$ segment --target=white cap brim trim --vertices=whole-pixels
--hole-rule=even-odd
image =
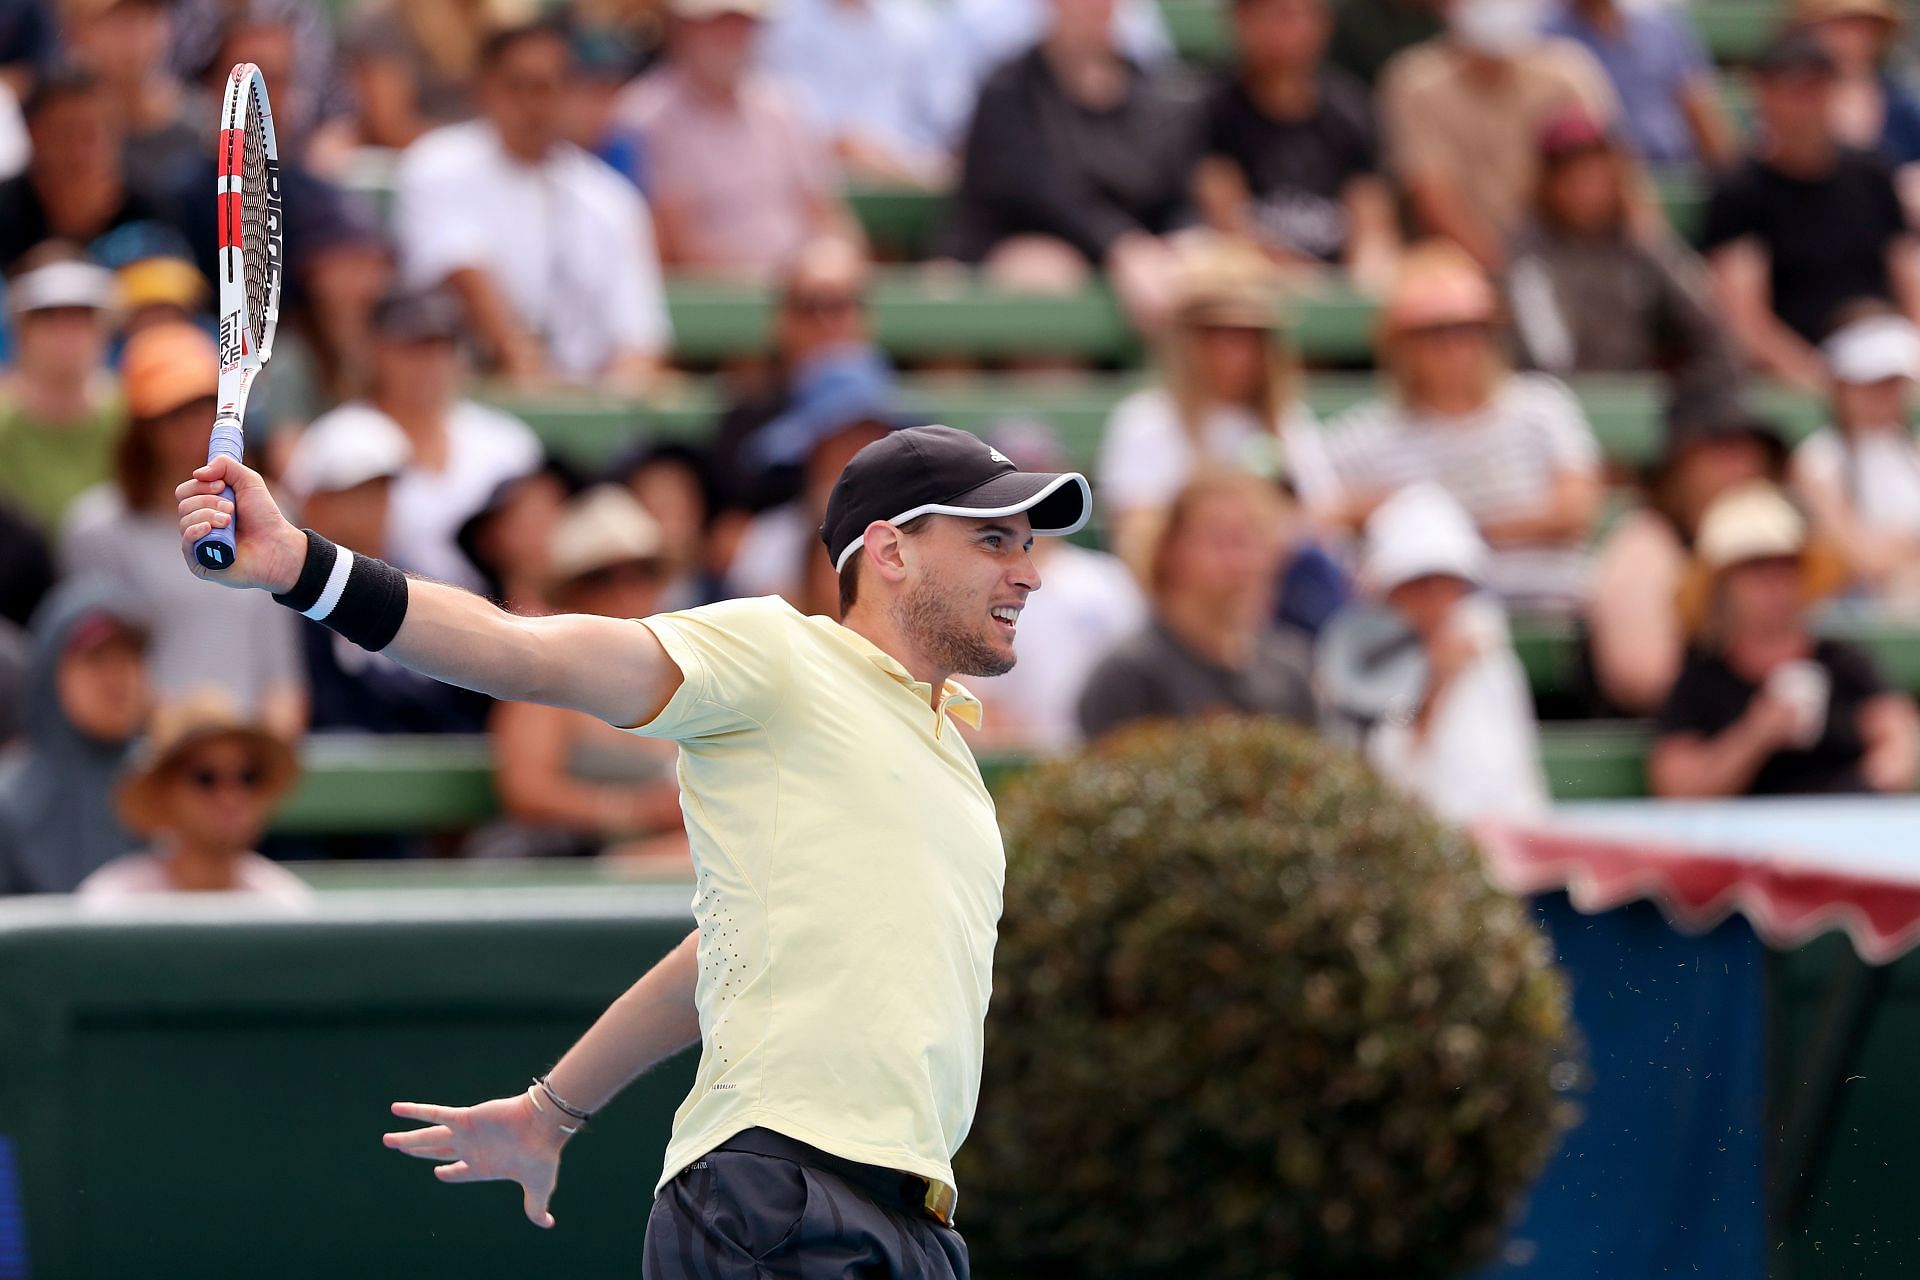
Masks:
[[[1090,519],[1092,507],[1091,488],[1085,477],[1076,471],[1061,474],[1030,497],[1018,503],[992,508],[965,507],[948,504],[924,504],[888,518],[887,523],[898,525],[924,515],[937,514],[971,518],[989,518],[1025,512],[1042,502],[1069,483],[1075,483],[1080,487],[1082,499],[1080,517],[1069,526],[1057,528],[1033,528],[1035,536],[1068,536],[1082,529]],[[862,535],[843,549],[834,566],[836,572],[842,571],[853,556],[865,543]]]

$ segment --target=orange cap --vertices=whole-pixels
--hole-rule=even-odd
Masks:
[[[161,324],[139,330],[126,344],[122,360],[122,380],[129,413],[136,418],[156,418],[195,400],[217,395],[219,372],[218,354],[212,338],[195,325],[183,322]]]

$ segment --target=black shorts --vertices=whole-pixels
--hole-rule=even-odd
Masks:
[[[722,1146],[682,1171],[658,1193],[647,1226],[642,1273],[644,1280],[865,1280],[969,1280],[968,1253],[959,1232],[905,1205],[886,1205],[818,1163]]]

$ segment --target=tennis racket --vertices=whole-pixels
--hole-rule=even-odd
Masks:
[[[216,186],[220,320],[218,341],[220,366],[216,416],[210,436],[208,461],[223,455],[241,460],[244,448],[242,422],[251,385],[270,354],[280,303],[282,262],[282,208],[275,136],[264,77],[256,65],[242,62],[231,70],[222,108]],[[202,536],[194,545],[195,560],[209,570],[222,572],[234,562],[236,521]],[[231,503],[234,494],[229,486],[222,496]]]

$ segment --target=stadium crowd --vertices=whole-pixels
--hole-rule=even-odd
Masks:
[[[286,214],[283,316],[247,429],[252,459],[304,525],[412,571],[479,590],[512,608],[634,616],[754,593],[835,615],[840,590],[815,533],[834,477],[860,446],[918,420],[903,374],[961,388],[1118,376],[1051,353],[982,361],[963,340],[905,370],[875,324],[879,276],[925,292],[983,286],[1008,310],[1105,286],[1151,356],[1083,458],[1041,414],[1010,414],[981,429],[1022,466],[1091,468],[1096,536],[1034,548],[1044,585],[1021,616],[1018,667],[974,686],[989,707],[977,748],[1053,753],[1149,716],[1268,713],[1336,734],[1450,820],[1534,813],[1547,803],[1530,682],[1513,643],[1514,618],[1571,619],[1581,639],[1577,714],[1651,719],[1650,787],[1670,796],[1910,790],[1920,769],[1920,716],[1861,648],[1826,634],[1833,618],[1907,618],[1920,595],[1920,453],[1909,428],[1920,370],[1920,102],[1901,75],[1903,22],[1889,0],[1785,0],[1771,38],[1733,75],[1714,65],[1679,7],[1573,0],[1221,0],[1231,53],[1218,67],[1179,58],[1153,0],[0,0],[0,743],[0,893],[244,887],[284,898],[300,890],[259,848],[308,734],[490,734],[502,819],[437,852],[489,857],[596,854],[643,867],[685,860],[671,753],[574,713],[498,704],[430,682],[271,603],[196,581],[180,563],[172,489],[203,457],[215,395],[213,109],[232,63],[259,63],[275,104]],[[1317,417],[1293,324],[1302,303],[1340,289],[1372,302],[1371,395]],[[682,281],[770,297],[765,349],[721,361],[686,355],[668,301]],[[1646,381],[1666,408],[1648,466],[1611,463],[1569,382],[1598,374]],[[866,229],[851,191],[939,198],[942,219],[914,262]],[[528,423],[540,406],[617,405],[618,429],[583,451]],[[1781,387],[1823,402],[1826,425],[1802,438],[1755,406]],[[655,429],[653,408],[701,392],[715,407],[692,435]],[[1689,235],[1670,227],[1661,191],[1678,179],[1708,193]],[[351,854],[419,854],[425,842],[365,839]],[[279,859],[343,852],[277,838]]]

